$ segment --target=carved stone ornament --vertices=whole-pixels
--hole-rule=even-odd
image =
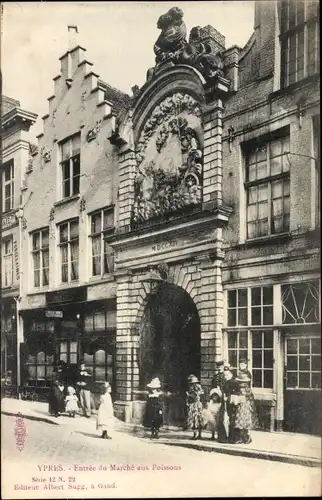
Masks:
[[[208,42],[203,40],[203,28],[197,26],[191,29],[188,43],[186,39],[187,32],[185,24],[183,20],[183,13],[180,8],[174,7],[159,18],[157,25],[161,32],[154,46],[154,52],[156,56],[156,67],[148,69],[147,76],[147,81],[151,80],[158,71],[161,65],[168,64],[172,65],[179,64],[185,64],[193,66],[203,75],[206,80],[212,80],[218,75],[223,75],[223,61],[219,51],[214,51]]]
[[[82,197],[80,201],[80,212],[81,212],[85,211],[86,207],[86,201],[84,197]]]
[[[203,157],[199,140],[196,132],[188,122],[189,115],[194,109],[194,123],[202,121],[198,117],[200,109],[198,104],[191,96],[180,94],[175,94],[156,107],[151,117],[147,122],[143,130],[141,138],[138,142],[137,155],[137,162],[138,168],[134,184],[134,203],[132,215],[132,225],[137,226],[147,221],[167,217],[185,209],[200,204],[202,195]],[[156,152],[153,159],[149,161],[150,155],[145,159],[145,151],[150,140],[153,148],[154,143]],[[180,103],[186,113],[180,115],[175,113],[175,104]],[[155,133],[155,137],[151,140],[151,138]],[[178,148],[175,152],[173,148]]]
[[[199,103],[188,94],[178,93],[168,97],[155,108],[150,118],[146,122],[136,147],[136,159],[139,166],[144,158],[144,152],[150,139],[154,134],[157,128],[162,124],[168,121],[171,117],[175,116],[186,110],[188,114],[192,114],[201,118],[202,115]],[[168,136],[168,131],[164,127],[162,133],[160,129],[157,147],[158,148],[162,149],[162,145],[166,140]]]
[[[51,222],[54,221],[55,215],[55,209],[53,206],[50,211],[49,217],[49,221]]]
[[[22,229],[25,230],[27,229],[27,221],[25,217],[23,216],[21,220],[22,225]]]
[[[50,162],[51,160],[51,150],[48,150],[44,148],[42,148],[41,153],[41,155],[45,163]]]
[[[90,142],[96,139],[97,133],[95,129],[90,129],[92,130],[89,130],[86,136],[87,143],[88,142]]]

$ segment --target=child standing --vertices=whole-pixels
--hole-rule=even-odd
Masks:
[[[203,417],[203,405],[201,401],[201,398],[204,392],[199,382],[198,378],[194,375],[190,375],[188,378],[189,389],[186,393],[186,402],[188,409],[187,423],[187,427],[193,429],[193,433],[192,440],[201,439],[202,435],[202,428],[204,424]]]
[[[204,414],[206,426],[211,432],[211,440],[218,438],[218,429],[220,413],[222,398],[222,391],[218,388],[212,388],[209,394],[209,401],[206,410]]]
[[[160,398],[161,394],[161,383],[159,378],[154,378],[147,386],[149,393],[147,401],[146,408],[144,423],[144,426],[151,429],[151,439],[155,438],[158,439],[159,437],[159,430],[163,423],[163,412],[161,400]]]
[[[100,405],[98,410],[97,419],[97,429],[102,429],[102,433],[101,437],[104,439],[111,439],[111,435],[109,435],[113,432],[114,424],[114,416],[113,405],[111,397],[111,387],[109,382],[104,382],[104,393],[100,397]]]
[[[75,415],[78,410],[78,400],[75,389],[73,387],[69,386],[67,390],[68,395],[67,395],[65,399],[66,407],[65,405],[65,410],[69,415],[69,417],[71,417],[75,418]]]

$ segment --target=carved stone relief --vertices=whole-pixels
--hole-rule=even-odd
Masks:
[[[177,93],[168,97],[156,107],[147,121],[137,142],[136,155],[138,169],[134,184],[135,194],[135,199],[132,216],[132,224],[137,225],[149,220],[161,218],[201,203],[203,166],[202,162],[202,148],[200,140],[201,114],[199,103],[187,94]]]

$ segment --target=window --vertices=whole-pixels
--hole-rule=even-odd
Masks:
[[[286,384],[288,389],[321,389],[321,339],[317,337],[293,338],[295,337],[287,339],[286,350],[286,359],[287,377]]]
[[[254,387],[273,388],[273,331],[252,331],[252,364],[253,386]]]
[[[59,225],[59,241],[61,260],[61,281],[64,283],[78,280],[79,276],[79,224],[78,219],[66,222]]]
[[[49,230],[50,229],[47,228],[37,231],[32,234],[32,246],[33,268],[33,283],[34,287],[38,287],[47,286],[49,283]]]
[[[289,324],[314,323],[319,322],[319,284],[316,280],[311,282],[297,283],[294,284],[282,285],[281,289],[282,295],[282,324]]]
[[[84,360],[86,367],[93,377],[93,382],[101,382],[108,381],[113,384],[113,354],[108,353],[105,349],[101,348],[96,350],[93,354],[84,353]]]
[[[228,326],[226,334],[228,361],[231,366],[237,370],[240,358],[244,358],[248,359],[248,367],[252,372],[252,381],[253,387],[273,389],[273,329],[267,330],[259,327],[266,325],[273,325],[273,286],[265,286],[261,287],[243,288],[227,291],[228,315]],[[236,328],[242,326],[249,327],[244,329]]]
[[[79,193],[80,181],[80,134],[78,134],[67,140],[61,144],[61,153],[62,191],[62,198],[66,198],[75,195]]]
[[[11,160],[3,164],[3,192],[2,196],[3,202],[3,212],[11,211],[14,207],[14,162],[15,161]]]
[[[262,331],[262,330],[245,330],[241,331],[227,331],[228,358],[228,362],[234,369],[238,368],[240,359],[245,357],[248,361],[248,367],[252,374],[252,386],[258,388],[273,388],[273,330]]]
[[[320,63],[319,58],[319,47],[320,43],[319,36],[319,26],[318,22],[319,16],[319,1],[306,1],[282,0],[281,23],[281,49],[282,59],[281,63],[282,73],[282,85],[285,87],[297,82],[306,77],[319,72]]]
[[[247,238],[249,239],[281,233],[289,231],[290,211],[290,186],[289,163],[287,154],[290,150],[289,136],[285,136],[276,139],[257,147],[251,146],[247,146],[246,161],[246,181],[245,185],[247,200]]]
[[[228,291],[228,326],[243,326],[247,325],[247,288],[243,289],[232,290]]]
[[[256,287],[251,289],[251,325],[273,325],[273,288],[270,286],[267,287]]]
[[[228,327],[234,327],[252,325],[273,325],[273,286],[264,286],[262,287],[244,288],[232,290],[228,290]]]
[[[3,250],[2,261],[2,283],[4,287],[12,286],[13,282],[13,238],[9,238],[4,240],[2,246]]]
[[[91,215],[91,229],[92,259],[92,276],[101,276],[105,274],[113,272],[114,267],[113,256],[113,251],[106,241],[105,238],[109,233],[114,231],[114,212],[112,208],[107,208],[95,213]]]
[[[32,381],[37,385],[43,383],[41,382],[50,381],[53,373],[53,369],[54,355],[47,355],[45,351],[41,351],[36,354],[29,354],[27,358],[27,368],[30,382]]]
[[[78,345],[76,341],[63,341],[59,343],[59,360],[69,364],[77,364],[77,356],[78,348],[77,350]]]

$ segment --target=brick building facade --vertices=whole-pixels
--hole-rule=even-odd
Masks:
[[[161,33],[155,45],[156,65],[148,70],[146,83],[130,98],[98,79],[80,46],[70,49],[61,59],[61,74],[55,78],[55,90],[39,141],[39,153],[25,193],[24,215],[26,222],[22,234],[23,253],[31,261],[23,272],[21,311],[24,327],[23,357],[24,379],[29,385],[46,387],[57,359],[73,364],[83,357],[98,384],[107,378],[113,383],[116,414],[134,421],[142,419],[147,379],[158,375],[169,393],[165,413],[168,422],[181,422],[184,417],[184,393],[188,374],[195,373],[208,393],[217,360],[225,359],[235,368],[241,355],[247,357],[260,413],[271,415],[271,428],[318,432],[314,415],[319,415],[320,390],[319,281],[319,193],[316,188],[319,178],[318,3],[311,2],[256,2],[254,31],[244,49],[235,46],[225,49],[225,37],[210,26],[192,28],[187,42],[181,9],[172,9],[160,20]]]

